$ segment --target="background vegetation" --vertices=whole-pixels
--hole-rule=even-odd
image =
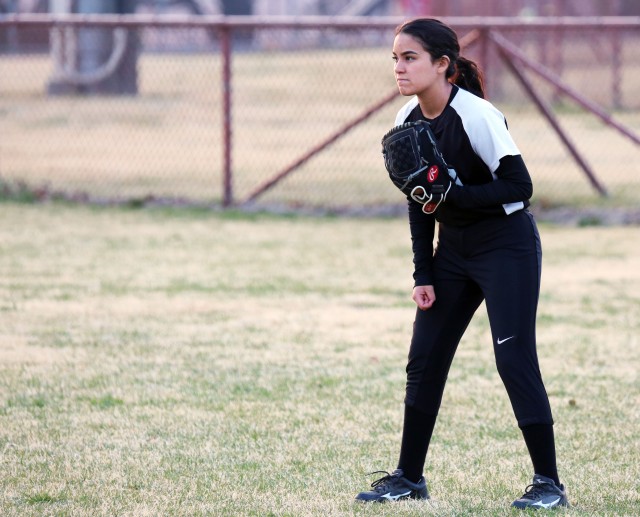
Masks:
[[[53,65],[49,55],[1,55],[0,64],[0,183],[27,186],[38,197],[146,202],[160,199],[180,203],[219,205],[223,196],[222,66],[219,54],[209,48],[197,54],[192,47],[188,54],[143,52],[138,62],[139,93],[136,97],[49,96],[45,93]],[[344,49],[313,49],[326,35],[319,31],[263,31],[256,34],[268,43],[269,38],[291,37],[301,49],[234,53],[232,64],[232,199],[240,203],[263,184],[290,166],[331,135],[395,91],[390,46],[392,38],[379,32],[368,35],[381,43],[372,49],[365,32],[352,34]],[[638,146],[530,75],[543,98],[554,105],[560,125],[611,196],[603,200],[516,81],[494,61],[488,84],[499,91],[493,99],[504,113],[535,182],[534,203],[545,208],[559,206],[599,206],[632,209],[640,206],[640,164]],[[259,208],[378,212],[404,203],[389,187],[380,152],[380,138],[392,127],[396,112],[407,100],[399,97],[313,158],[257,200]],[[561,67],[564,80],[637,134],[640,130],[640,114],[635,93],[640,75],[640,46],[622,34],[624,73],[616,80],[623,106],[612,107],[612,65],[602,54],[610,42],[603,35],[587,32],[565,36],[565,47],[557,62],[549,63],[546,52],[542,64]],[[186,31],[159,31],[159,40],[186,45],[195,34]],[[528,54],[540,59],[540,50],[532,42],[533,34],[517,34]]]

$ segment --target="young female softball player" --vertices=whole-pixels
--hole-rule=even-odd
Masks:
[[[425,499],[429,497],[423,470],[450,365],[459,342],[473,315],[484,299],[488,313],[497,368],[506,390],[533,464],[533,482],[512,505],[518,508],[549,508],[569,505],[557,472],[552,413],[538,365],[535,330],[541,268],[541,243],[534,219],[527,209],[532,192],[531,179],[520,152],[509,133],[504,116],[484,98],[482,75],[475,63],[460,56],[457,36],[451,28],[436,19],[417,19],[405,23],[397,29],[393,47],[396,80],[401,95],[413,97],[397,114],[396,125],[423,119],[429,121],[447,165],[456,172],[463,185],[455,185],[433,215],[422,210],[423,206],[409,197],[408,210],[415,270],[413,296],[417,308],[408,360],[403,433],[397,469],[371,484],[372,490],[359,493],[355,499],[380,502],[408,498]],[[436,220],[438,224],[438,242],[434,253],[433,242]]]

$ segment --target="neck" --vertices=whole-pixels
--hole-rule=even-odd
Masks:
[[[447,81],[446,83],[440,84],[435,88],[418,96],[419,105],[423,114],[426,118],[433,119],[440,115],[447,105],[452,89],[452,84]]]

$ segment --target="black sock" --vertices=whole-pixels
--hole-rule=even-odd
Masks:
[[[436,415],[428,415],[412,407],[405,405],[404,422],[400,455],[398,468],[403,470],[405,478],[412,482],[417,483],[422,476],[428,448],[435,424],[436,419]]]
[[[532,461],[535,473],[550,478],[560,487],[557,469],[555,445],[553,425],[549,424],[536,424],[522,427],[521,430]]]

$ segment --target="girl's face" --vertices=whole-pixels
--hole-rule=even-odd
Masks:
[[[421,43],[412,36],[404,33],[399,33],[395,38],[393,48],[394,71],[399,91],[404,96],[416,95],[420,97],[433,90],[434,85],[446,84],[446,78],[445,74],[449,64],[448,58],[444,57],[432,61],[431,55],[422,47]]]

